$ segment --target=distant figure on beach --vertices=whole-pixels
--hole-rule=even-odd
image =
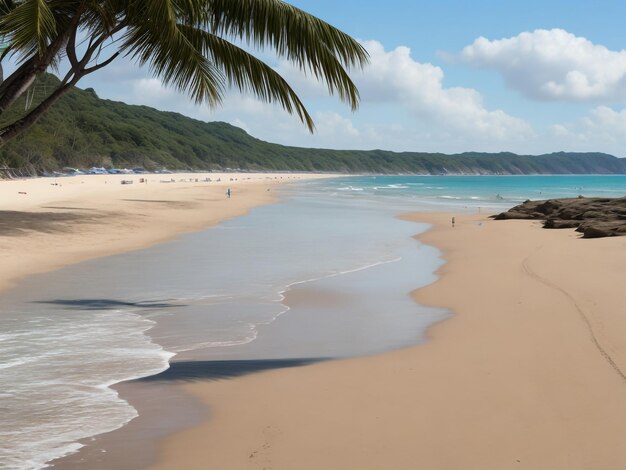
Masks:
[[[451,220],[452,226],[454,229],[455,225],[455,217],[453,216]]]
[[[231,196],[231,189],[229,188],[227,188],[226,194],[227,198],[230,198]]]

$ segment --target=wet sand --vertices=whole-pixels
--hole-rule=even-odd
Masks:
[[[209,411],[208,420],[163,440],[157,469],[320,469],[496,469],[614,469],[626,467],[626,447],[622,444],[626,429],[626,341],[626,292],[623,287],[626,258],[626,239],[581,240],[573,230],[549,231],[530,221],[490,221],[479,216],[456,216],[456,227],[450,227],[450,214],[416,214],[408,218],[435,224],[420,240],[443,249],[447,261],[437,282],[412,294],[419,303],[450,308],[456,313],[451,319],[431,327],[427,344],[373,356],[285,368],[248,367],[239,373],[207,377],[200,374],[171,378],[203,402]]]
[[[282,183],[332,175],[249,173],[202,173],[198,174],[130,175],[92,175],[58,178],[43,178],[0,181],[0,289],[7,288],[26,275],[48,271],[88,259],[139,249],[173,238],[180,234],[199,230],[245,213],[253,207],[274,201],[274,193]],[[227,187],[232,189],[232,198],[227,199],[225,193]],[[133,184],[121,184],[122,180],[132,180]],[[148,183],[138,183],[142,178]]]
[[[10,287],[25,276],[52,270],[85,260],[139,249],[173,238],[184,233],[200,230],[230,218],[245,214],[251,208],[278,200],[275,196],[282,184],[301,180],[332,177],[326,174],[216,173],[139,175],[93,175],[62,178],[46,178],[0,181],[0,290]],[[188,427],[206,416],[206,407],[175,385],[133,382],[118,384],[115,388],[140,411],[140,416],[122,429],[87,440],[81,452],[56,462],[54,468],[84,468],[85,462],[92,468],[110,468],[111,462],[117,462],[125,468],[140,468],[153,462],[155,441],[176,430]],[[226,188],[231,188],[232,198],[226,198]],[[121,184],[122,180],[132,180],[132,184]],[[143,452],[135,452],[140,445]]]

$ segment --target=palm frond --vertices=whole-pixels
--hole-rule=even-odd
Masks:
[[[186,26],[180,26],[181,30],[191,44],[200,51],[214,64],[221,69],[229,84],[242,91],[250,92],[263,101],[280,104],[288,113],[296,113],[309,130],[314,131],[314,124],[312,119],[301,100],[283,77],[268,65],[251,54],[224,39],[197,28]]]
[[[15,6],[13,1],[11,0],[0,0],[0,15],[4,15],[10,12],[14,7]]]
[[[47,1],[45,0],[23,0],[8,12],[0,17],[0,34],[9,40],[13,49],[23,51],[36,51],[39,55],[43,54],[51,38],[53,38],[57,30],[57,24],[53,13]]]
[[[268,47],[276,51],[278,55],[296,64],[299,68],[312,73],[316,78],[325,82],[331,93],[337,92],[342,100],[348,102],[354,110],[358,106],[359,98],[358,90],[349,77],[345,68],[362,67],[368,62],[368,55],[364,48],[354,39],[327,23],[301,10],[279,0],[202,0],[206,7],[204,16],[200,19],[212,33],[225,37],[233,37],[258,47]]]
[[[206,58],[198,48],[190,42],[177,23],[174,0],[143,0],[135,3],[142,15],[137,22],[132,16],[126,20],[130,23],[123,38],[121,49],[128,55],[137,60],[140,65],[148,65],[152,72],[163,80],[166,85],[171,85],[181,92],[189,94],[196,103],[208,102],[212,107],[220,103],[224,92],[224,77],[218,68]]]
[[[87,31],[89,35],[107,34],[115,28],[119,21],[120,13],[119,6],[110,1],[99,1],[95,0],[90,2],[89,1],[89,6],[84,13],[82,23],[82,28]]]
[[[22,64],[0,87],[0,113],[14,102],[34,76],[44,68],[58,64],[66,52],[72,66],[67,76],[73,73],[78,79],[107,65],[121,52],[135,59],[139,65],[145,65],[166,84],[189,96],[197,103],[207,103],[213,107],[220,103],[227,84],[252,94],[264,101],[276,103],[291,113],[297,114],[311,131],[315,126],[302,102],[284,78],[268,65],[234,43],[245,43],[258,48],[268,48],[325,84],[330,94],[336,94],[355,110],[359,104],[359,92],[347,73],[351,68],[364,66],[368,61],[368,54],[360,44],[349,36],[325,22],[280,0],[0,0],[0,35],[7,43],[9,54],[15,56]],[[91,59],[97,60],[105,42],[110,39],[119,49],[98,65],[84,68]],[[86,36],[88,40],[82,59],[77,60],[76,36]]]

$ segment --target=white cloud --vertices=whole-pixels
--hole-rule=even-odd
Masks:
[[[154,102],[159,100],[164,101],[171,101],[177,99],[178,95],[174,90],[163,87],[163,86],[160,80],[156,78],[140,78],[132,81],[132,95],[140,102]]]
[[[551,132],[555,136],[568,138],[580,143],[587,143],[598,148],[611,148],[619,155],[626,153],[626,109],[617,111],[605,106],[599,106],[594,109],[586,116],[578,120],[569,123],[557,124],[551,127]]]
[[[344,107],[341,111],[325,110],[313,112],[318,132],[312,136],[296,117],[289,115],[279,107],[265,104],[251,97],[233,93],[228,95],[223,107],[213,110],[203,106],[196,106],[185,96],[163,86],[158,79],[144,77],[125,80],[124,86],[116,87],[115,92],[101,93],[105,97],[177,112],[206,121],[225,121],[242,128],[255,137],[287,145],[345,149],[372,149],[377,148],[400,151],[462,152],[471,150],[486,151],[512,151],[520,153],[544,153],[554,151],[602,151],[621,156],[626,155],[626,110],[614,110],[605,106],[596,107],[584,117],[570,122],[558,123],[532,134],[525,123],[509,116],[501,111],[489,111],[484,108],[480,94],[468,88],[445,88],[442,83],[444,77],[442,69],[429,64],[420,64],[411,60],[408,52],[396,50],[388,52],[379,51],[388,62],[377,59],[373,62],[380,70],[375,74],[356,77],[363,95],[362,113],[351,114]],[[393,113],[384,120],[377,120],[372,117],[390,107]],[[496,126],[499,117],[504,124],[500,127]],[[482,125],[486,129],[481,134],[478,130]],[[513,126],[505,125],[510,119]],[[97,91],[102,88],[93,83]]]
[[[315,118],[316,124],[316,129],[320,136],[326,138],[346,138],[357,138],[360,136],[360,132],[355,128],[351,120],[342,116],[335,112],[317,112]]]
[[[427,63],[421,63],[414,60],[408,47],[401,46],[387,52],[381,43],[374,41],[363,42],[370,55],[370,63],[363,72],[355,72],[351,74],[360,92],[362,100],[361,110],[369,109],[382,104],[391,105],[405,111],[415,119],[411,132],[423,135],[427,134],[431,137],[465,139],[469,142],[486,141],[499,145],[508,140],[518,140],[530,137],[532,133],[530,126],[524,121],[509,115],[501,110],[488,110],[484,105],[482,95],[474,89],[461,87],[445,88],[444,83],[444,72],[440,67]],[[281,63],[278,69],[297,90],[309,98],[321,98],[326,91],[316,80],[306,77],[287,63]]]
[[[252,97],[233,92],[226,96],[223,106],[213,110],[205,106],[196,106],[186,97],[171,89],[165,88],[158,79],[150,78],[145,69],[143,75],[119,76],[116,87],[107,86],[114,77],[108,76],[103,86],[108,92],[101,95],[135,104],[142,104],[180,113],[205,121],[222,120],[243,128],[255,137],[278,143],[313,147],[408,150],[459,151],[470,149],[495,151],[509,148],[512,142],[521,142],[533,135],[528,124],[499,110],[487,110],[481,95],[476,90],[461,87],[445,88],[443,69],[434,65],[415,61],[409,48],[403,46],[387,52],[378,41],[363,42],[371,54],[371,63],[363,72],[355,71],[351,73],[361,93],[362,101],[360,112],[353,114],[336,99],[329,99],[326,87],[313,78],[305,75],[286,62],[278,63],[277,68],[305,101],[314,118],[317,130],[312,136],[295,116],[290,116],[279,107],[261,102]],[[99,93],[101,87],[93,83]],[[110,73],[117,77],[116,70]]]
[[[602,45],[595,44],[583,37],[579,37],[562,29],[539,29],[532,32],[524,32],[514,37],[497,40],[491,40],[481,37],[463,49],[457,57],[461,61],[481,67],[494,69],[500,72],[509,86],[534,99],[547,100],[583,101],[588,100],[626,100],[626,50],[612,51]]]

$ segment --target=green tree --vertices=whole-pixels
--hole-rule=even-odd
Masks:
[[[62,58],[67,57],[69,66],[60,83],[23,115],[0,127],[0,146],[29,128],[61,97],[85,76],[105,67],[121,55],[130,56],[139,66],[146,66],[167,85],[188,94],[195,102],[218,106],[228,85],[251,93],[264,101],[277,103],[290,113],[295,113],[312,132],[315,124],[302,102],[284,78],[265,63],[237,45],[244,43],[261,49],[268,48],[326,84],[329,92],[337,95],[354,109],[358,106],[359,93],[347,72],[352,68],[364,66],[368,59],[366,51],[354,39],[325,22],[280,0],[0,0],[0,34],[6,47],[0,57],[0,63],[7,57],[16,58],[18,68],[0,84],[0,117],[9,110],[19,97],[28,92],[37,77],[51,67],[58,67]]]

